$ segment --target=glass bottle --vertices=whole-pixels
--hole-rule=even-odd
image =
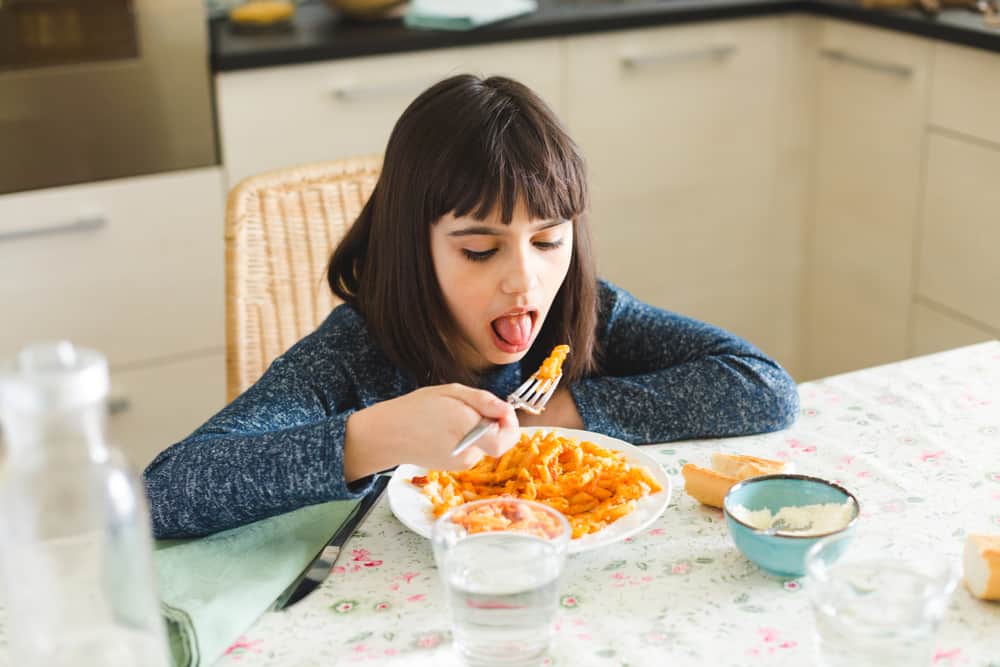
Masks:
[[[25,667],[97,665],[104,667],[168,667],[169,656],[155,583],[148,512],[141,486],[116,451],[110,449],[107,434],[108,366],[102,354],[63,342],[30,346],[0,370],[0,420],[7,449],[0,480],[0,562],[3,572],[2,593],[7,609],[7,637],[11,664]]]

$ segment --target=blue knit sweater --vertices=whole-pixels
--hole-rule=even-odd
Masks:
[[[342,453],[347,419],[353,412],[417,389],[415,382],[389,362],[374,343],[359,312],[342,304],[314,331],[273,362],[263,378],[188,437],[159,454],[144,473],[155,535],[160,538],[204,535],[316,503],[358,497],[370,487],[370,477],[350,484],[344,480]],[[779,365],[745,341],[721,329],[644,304],[617,287],[601,281],[598,335],[604,350],[604,375],[578,381],[570,389],[586,429],[638,444],[694,438],[743,435],[789,427],[799,411],[795,383]],[[535,370],[548,350],[533,350],[520,362],[497,368],[483,378],[480,387],[504,398]]]

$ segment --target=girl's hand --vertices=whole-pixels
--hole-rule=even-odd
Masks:
[[[344,477],[350,481],[401,463],[410,463],[430,469],[456,470],[471,467],[485,455],[500,456],[519,440],[518,421],[511,406],[491,393],[458,384],[423,387],[401,397],[379,403],[355,413],[348,419],[344,450]],[[498,420],[499,428],[491,428],[473,445],[454,458],[450,452],[463,436],[477,424],[482,417]]]
[[[559,387],[550,399],[541,415],[533,415],[524,411],[518,413],[520,425],[527,427],[560,427],[578,429],[584,429],[584,424],[569,389],[565,387]]]

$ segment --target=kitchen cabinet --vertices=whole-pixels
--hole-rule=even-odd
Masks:
[[[984,326],[1000,331],[1000,190],[995,182],[1000,171],[1000,147],[993,148],[948,135],[932,132],[928,135],[928,143],[917,288],[919,296],[943,305]]]
[[[999,172],[993,155],[1000,150],[1000,55],[843,21],[799,15],[688,24],[222,73],[216,76],[222,148],[228,182],[275,167],[381,151],[392,126],[405,105],[431,82],[458,71],[506,74],[522,80],[542,94],[561,117],[587,157],[592,200],[591,219],[600,274],[651,303],[717,324],[751,340],[802,380],[903,359],[930,340],[933,315],[915,314],[920,302],[990,333],[996,325],[996,227],[989,224],[998,205],[986,175]]]
[[[934,127],[946,129],[988,142],[1000,148],[1000,54],[943,43],[936,43],[934,47],[934,59],[930,114],[930,122]]]
[[[222,405],[223,363],[199,365],[200,377],[184,379],[175,365],[221,356],[224,342],[223,244],[223,192],[220,168],[205,168],[0,196],[0,301],[4,308],[4,326],[0,326],[0,358],[9,358],[29,342],[63,339],[102,351],[108,358],[113,378],[122,373],[147,377],[151,386],[141,391],[154,392],[163,403],[161,416],[148,426],[173,433],[197,426],[188,421],[194,413],[208,414]],[[144,429],[141,410],[126,420]],[[192,392],[192,381],[202,388]]]
[[[891,32],[833,21],[824,21],[819,38],[817,73],[816,124],[812,210],[807,232],[804,325],[804,380],[905,358],[913,287],[915,230],[920,194],[921,165],[931,51],[931,42]]]
[[[1000,333],[986,329],[955,313],[946,311],[937,304],[919,301],[913,304],[908,355],[915,356],[933,353],[998,338]]]
[[[528,84],[551,105],[583,149],[590,171],[598,262],[602,274],[650,302],[731,328],[793,367],[799,322],[800,216],[775,214],[780,52],[782,30],[793,30],[794,18],[735,21],[526,42],[223,73],[216,77],[222,150],[229,185],[249,175],[277,167],[382,151],[394,121],[415,95],[436,80],[458,71],[509,75]]]
[[[128,455],[130,462],[140,471],[163,449],[187,436],[222,407],[225,395],[225,359],[222,350],[206,354],[196,355],[119,370],[112,370],[111,406],[112,410],[109,426],[113,442]]]
[[[562,109],[560,40],[551,39],[496,46],[443,49],[424,52],[354,58],[346,60],[266,68],[218,74],[216,84],[221,149],[229,188],[247,176],[281,167],[384,152],[391,128],[407,105],[425,88],[450,75],[468,72],[483,75],[505,75],[524,82],[547,101],[558,114]]]
[[[801,235],[799,218],[774,214],[779,124],[779,71],[783,22],[777,19],[755,19],[619,32],[568,38],[566,52],[566,123],[587,157],[591,177],[592,221],[600,274],[652,304],[703,319],[743,335],[788,365],[796,336]]]
[[[926,131],[921,216],[918,227],[917,269],[909,353],[923,354],[1000,336],[1000,194],[996,187],[996,175],[1000,170],[1000,132],[995,121],[1000,115],[1000,55],[937,42],[934,47],[928,126]]]

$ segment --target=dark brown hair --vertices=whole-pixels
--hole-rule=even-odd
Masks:
[[[368,202],[331,257],[327,278],[333,292],[365,317],[370,332],[388,358],[423,385],[450,382],[476,383],[476,373],[459,362],[455,353],[462,335],[446,304],[434,271],[430,247],[430,226],[447,213],[481,220],[498,211],[504,224],[510,224],[516,202],[521,198],[534,219],[567,219],[573,221],[573,252],[568,272],[531,352],[532,357],[562,342],[573,348],[564,370],[565,384],[596,370],[597,285],[589,229],[583,216],[587,205],[586,172],[581,154],[547,105],[526,86],[508,78],[457,75],[437,83],[417,97],[400,116],[389,138],[379,179]]]

